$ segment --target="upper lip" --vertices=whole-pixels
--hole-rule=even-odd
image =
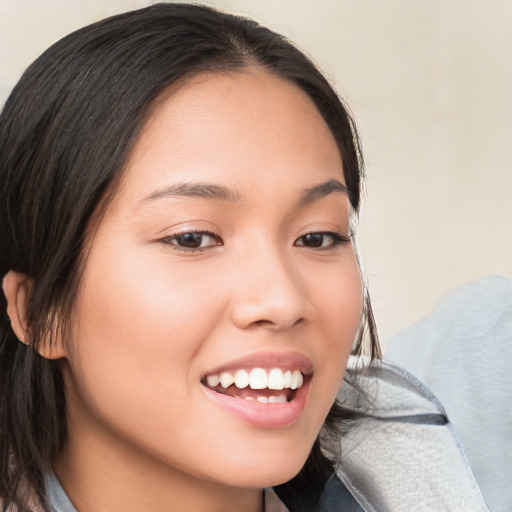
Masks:
[[[207,371],[204,375],[210,375],[219,374],[224,371],[232,372],[241,369],[264,368],[262,369],[280,368],[284,370],[299,370],[305,375],[311,375],[313,372],[313,365],[310,359],[301,353],[293,351],[277,352],[259,352],[247,355],[230,361]]]

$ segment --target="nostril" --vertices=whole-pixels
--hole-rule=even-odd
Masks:
[[[271,320],[265,319],[259,319],[261,320],[252,321],[251,326],[261,326],[266,327],[264,326],[273,327],[271,326],[279,327],[278,323]],[[300,326],[305,323],[305,321],[304,317],[302,317],[298,319],[293,323],[292,327],[295,327]]]
[[[305,319],[306,318],[302,317],[300,318],[295,322],[294,326],[300,326],[304,324],[305,323]]]
[[[261,325],[272,325],[273,323],[273,322],[269,320],[262,319],[260,320],[254,321],[252,325],[258,326]]]

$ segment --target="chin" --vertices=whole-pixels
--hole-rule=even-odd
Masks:
[[[237,487],[252,488],[263,488],[270,487],[285,483],[294,478],[300,471],[304,465],[311,451],[296,448],[289,450],[275,450],[268,452],[268,456],[264,456],[260,453],[257,457],[248,457],[244,460],[248,462],[242,465],[237,461],[226,462],[224,470],[220,469],[218,474],[223,473],[225,481],[229,480],[229,484]]]

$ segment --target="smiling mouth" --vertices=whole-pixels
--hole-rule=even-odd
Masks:
[[[215,374],[206,375],[201,380],[202,384],[215,392],[232,397],[250,401],[256,401],[262,403],[285,403],[293,400],[297,392],[312,376],[306,376],[298,369],[288,369],[274,368],[268,369],[254,368],[250,370],[240,369],[233,372],[225,371]]]

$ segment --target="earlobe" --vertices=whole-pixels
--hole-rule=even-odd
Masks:
[[[27,313],[29,301],[33,290],[33,281],[27,275],[11,270],[4,277],[2,283],[3,291],[7,301],[7,314],[11,322],[11,326],[18,339],[23,343],[29,345],[29,338],[27,322]],[[52,343],[48,340],[42,339],[35,348],[40,355],[47,359],[58,359],[64,357],[61,344],[60,342]]]
[[[32,280],[24,274],[10,270],[4,277],[2,283],[3,292],[7,300],[7,314],[11,322],[12,329],[20,341],[26,344],[28,343],[28,335],[26,322],[26,318],[28,303],[32,290],[33,284]]]

